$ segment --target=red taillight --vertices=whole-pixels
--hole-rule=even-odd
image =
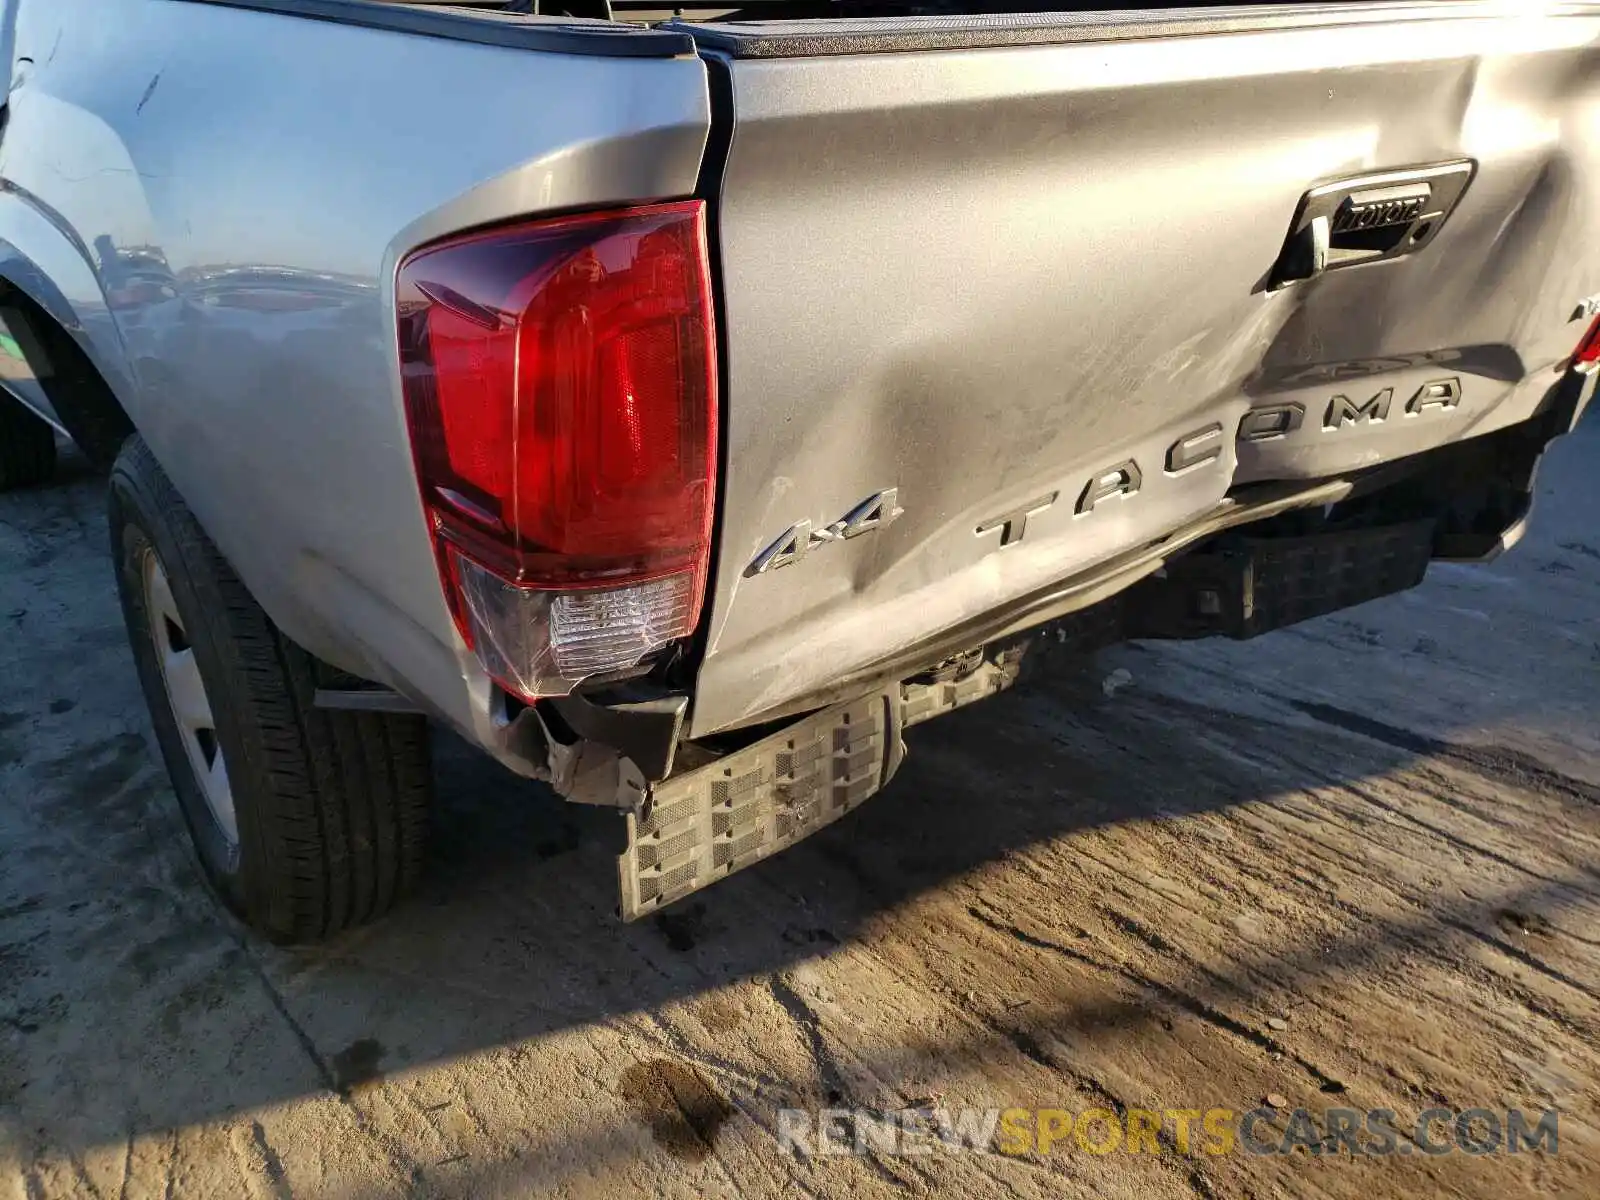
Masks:
[[[1578,345],[1573,355],[1572,364],[1578,370],[1587,372],[1595,370],[1600,364],[1600,316],[1597,316]]]
[[[424,502],[436,537],[442,578],[460,629],[495,677],[526,697],[566,693],[585,676],[628,667],[695,628],[706,582],[715,469],[716,405],[712,315],[702,202],[693,201],[531,223],[451,240],[414,253],[399,267],[397,301],[403,388]]]

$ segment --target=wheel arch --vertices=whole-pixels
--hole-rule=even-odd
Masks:
[[[73,237],[13,186],[0,191],[0,307],[25,326],[17,340],[54,417],[98,469],[108,470],[123,442],[136,430],[126,402],[134,393],[134,376],[95,271]]]

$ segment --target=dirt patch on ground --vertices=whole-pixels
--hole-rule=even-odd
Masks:
[[[637,1117],[649,1125],[656,1142],[676,1157],[690,1163],[704,1162],[714,1151],[717,1132],[737,1111],[696,1071],[676,1061],[658,1058],[630,1065],[622,1073],[618,1089]]]

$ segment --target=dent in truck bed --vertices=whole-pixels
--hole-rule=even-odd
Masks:
[[[1201,519],[1248,485],[1328,480],[1515,425],[1534,416],[1582,332],[1573,305],[1600,281],[1583,248],[1596,239],[1597,146],[1568,134],[1600,106],[1593,74],[1600,9],[1572,6],[1541,22],[1503,21],[1481,6],[1346,6],[1071,16],[1035,44],[783,57],[795,31],[788,22],[712,30],[733,113],[718,216],[724,308],[726,456],[718,563],[690,730],[699,737],[806,709],[847,677]],[[1315,277],[1282,277],[1302,207],[1328,194],[1356,205],[1396,172],[1424,206],[1393,229],[1328,228],[1329,248]],[[802,566],[747,577],[745,567],[788,527],[827,524],[863,497],[892,487],[904,512],[892,525],[809,556]],[[819,38],[886,28],[950,36],[951,22],[910,19],[815,26]],[[1004,515],[1035,507],[1022,540],[980,533]],[[1443,165],[1472,177],[1453,197],[1433,171]],[[1365,237],[1388,249],[1347,267]],[[1167,457],[1187,437],[1199,459]],[[1155,38],[1137,34],[1174,19],[1180,26]],[[993,21],[995,28],[1045,22],[1031,16]]]

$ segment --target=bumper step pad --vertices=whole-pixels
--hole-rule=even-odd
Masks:
[[[1001,691],[1015,680],[1020,656],[1002,656],[999,662],[986,662],[959,681],[900,685],[820,711],[774,735],[712,763],[654,785],[644,810],[627,814],[627,846],[618,859],[621,917],[631,922],[802,840],[852,810],[886,786],[905,754],[900,731],[911,725]]]

